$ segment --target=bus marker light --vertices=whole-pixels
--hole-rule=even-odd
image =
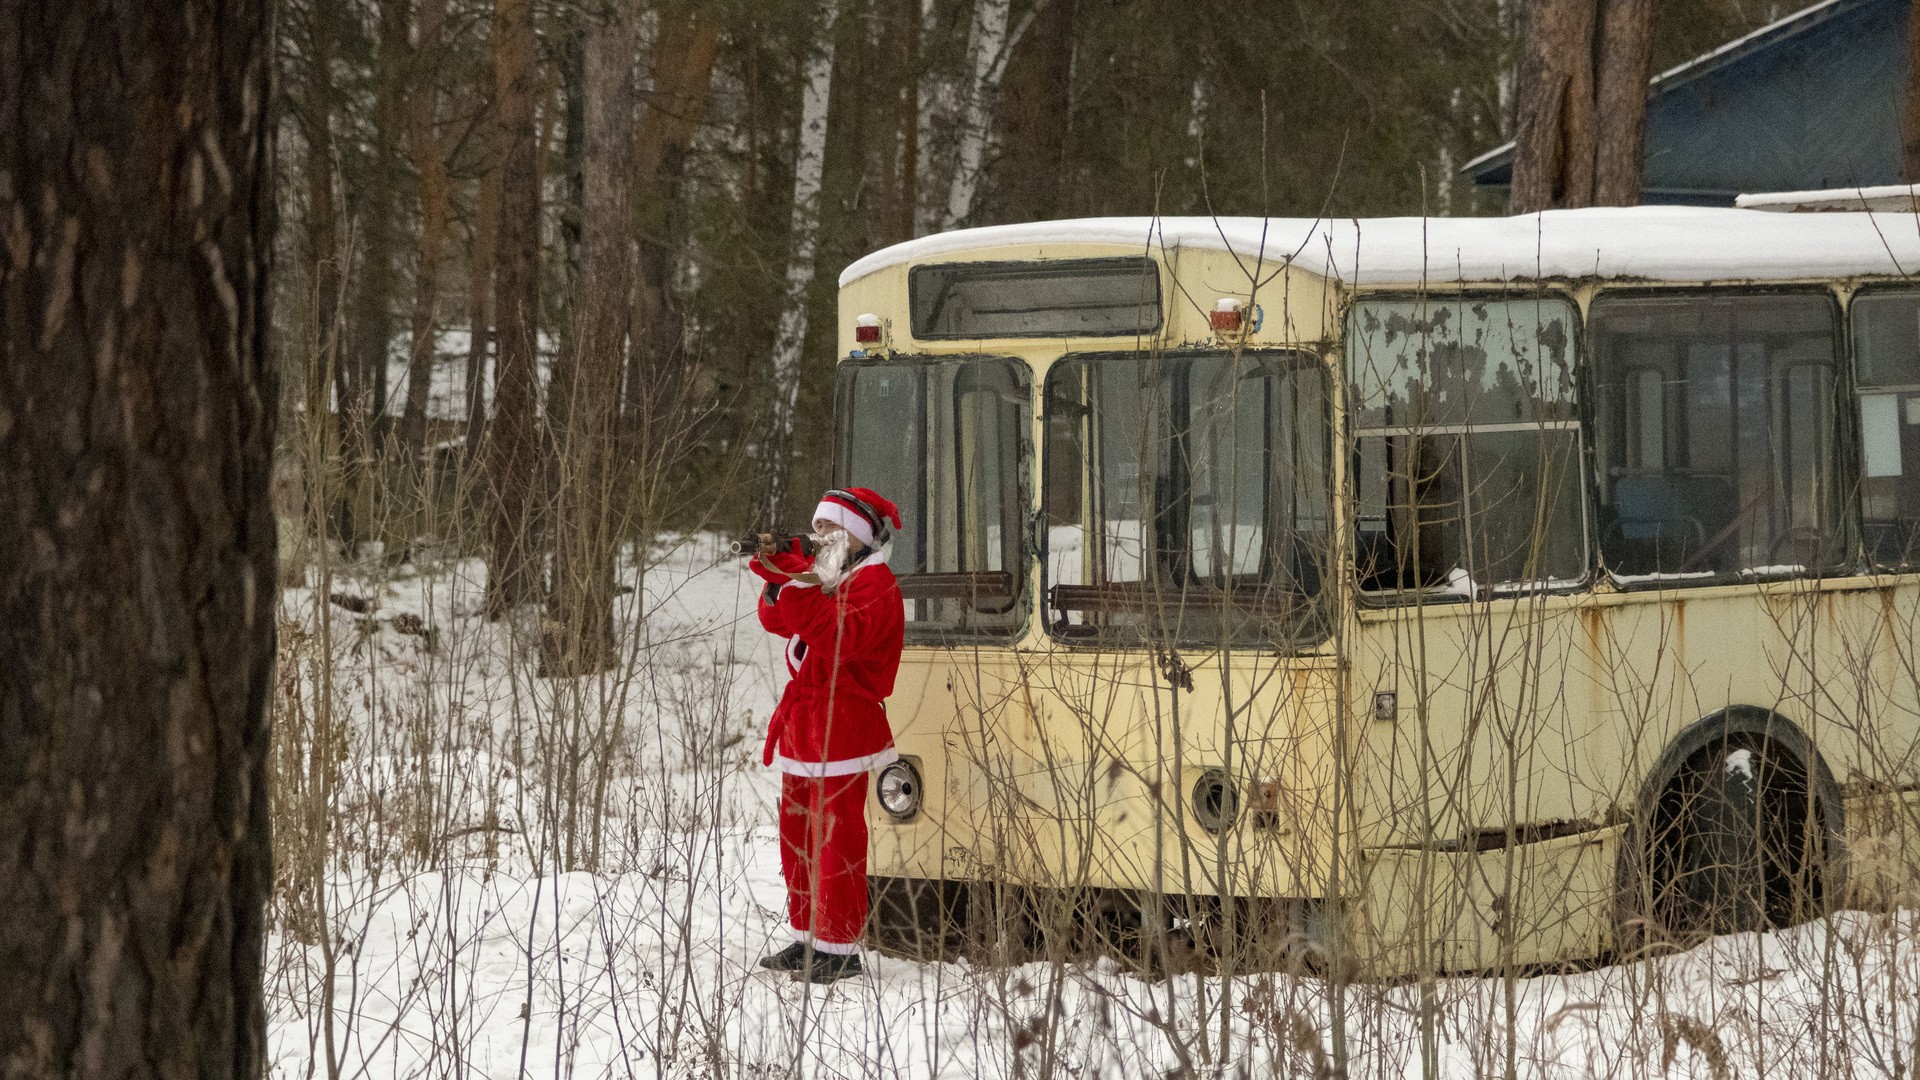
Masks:
[[[881,335],[881,326],[878,316],[870,313],[858,315],[856,320],[855,331],[855,338],[857,342],[868,344],[879,343]]]
[[[1241,302],[1234,298],[1227,297],[1218,299],[1215,309],[1210,314],[1210,328],[1216,332],[1230,333],[1238,331],[1242,325]]]
[[[1279,827],[1280,794],[1281,790],[1280,779],[1273,777],[1258,778],[1254,785],[1250,808],[1252,825],[1257,828],[1273,830]]]

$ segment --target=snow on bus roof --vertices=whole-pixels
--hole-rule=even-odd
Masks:
[[[1378,285],[1457,281],[1486,282],[1590,276],[1687,282],[1904,275],[1920,272],[1920,214],[1846,212],[1787,214],[1737,209],[1648,206],[1562,210],[1499,218],[1264,219],[1260,218],[1099,218],[974,228],[923,237],[874,252],[849,265],[839,278],[842,287],[881,269],[964,253],[1011,246],[1036,246],[1041,259],[1052,246],[1102,245],[1144,253],[1186,247],[1233,251],[1251,265],[1258,256],[1271,268],[1290,256],[1303,269],[1354,284]]]

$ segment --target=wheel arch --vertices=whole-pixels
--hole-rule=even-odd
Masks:
[[[1838,783],[1818,747],[1799,725],[1771,708],[1736,703],[1704,716],[1681,730],[1668,742],[1638,790],[1616,856],[1614,916],[1616,937],[1625,920],[1636,913],[1641,886],[1638,857],[1646,829],[1655,818],[1661,800],[1696,754],[1721,740],[1740,735],[1756,736],[1787,753],[1799,764],[1824,829],[1826,846],[1822,862],[1823,890],[1829,904],[1844,891],[1846,872],[1845,810]]]

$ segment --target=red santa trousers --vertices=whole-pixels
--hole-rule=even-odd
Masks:
[[[847,775],[820,777],[783,774],[779,824],[782,868],[788,891],[790,925],[800,941],[811,941],[819,952],[844,954],[855,952],[869,912],[867,876],[868,832],[865,816],[868,775],[864,771]]]

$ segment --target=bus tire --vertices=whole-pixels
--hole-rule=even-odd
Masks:
[[[1614,920],[1616,952],[1620,959],[1691,946],[1712,935],[1785,927],[1820,916],[1842,888],[1844,821],[1839,789],[1823,759],[1798,727],[1772,711],[1752,706],[1732,706],[1694,723],[1673,740],[1652,772],[1620,847]]]

